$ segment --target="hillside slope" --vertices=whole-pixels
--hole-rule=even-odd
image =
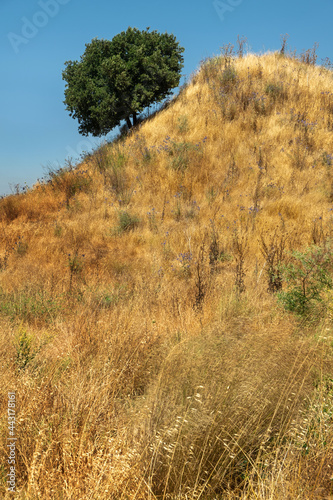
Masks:
[[[204,62],[189,83],[169,105],[127,135],[87,156],[79,166],[50,171],[47,179],[28,191],[0,200],[0,344],[2,397],[1,410],[1,464],[7,464],[7,391],[17,391],[17,498],[139,498],[326,498],[332,493],[333,337],[331,252],[333,193],[333,78],[330,70],[276,54],[240,57],[214,57]],[[6,494],[6,465],[0,487],[3,498]]]

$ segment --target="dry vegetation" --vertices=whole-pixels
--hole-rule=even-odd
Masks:
[[[1,497],[7,499],[7,391],[17,391],[17,499],[310,499],[331,498],[333,491],[333,313],[330,277],[307,315],[283,306],[278,296],[291,288],[281,266],[292,262],[291,250],[303,251],[314,244],[329,256],[333,226],[333,113],[332,70],[314,65],[311,52],[301,60],[281,53],[234,57],[226,47],[222,56],[206,60],[177,98],[130,134],[96,151],[73,170],[70,166],[49,174],[48,180],[23,193],[0,200],[0,267]],[[310,269],[320,274],[326,261],[320,257]]]

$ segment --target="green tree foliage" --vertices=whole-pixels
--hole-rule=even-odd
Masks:
[[[170,94],[172,89],[179,85],[180,77],[180,72],[183,66],[183,49],[176,40],[174,36],[166,33],[162,35],[156,31],[149,32],[149,28],[143,31],[129,27],[126,32],[122,32],[114,37],[111,41],[96,38],[86,45],[86,49],[80,61],[67,61],[62,76],[66,83],[64,103],[71,116],[79,121],[79,132],[83,135],[91,134],[95,136],[104,135],[120,124],[121,120],[126,120],[129,128],[136,123],[137,113],[141,112],[149,105],[160,102]]]

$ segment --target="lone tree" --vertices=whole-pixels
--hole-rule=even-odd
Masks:
[[[149,28],[143,31],[129,27],[126,32],[122,32],[114,37],[111,41],[96,38],[86,45],[86,49],[80,61],[67,61],[62,76],[66,82],[65,99],[66,108],[74,119],[78,118],[80,134],[86,135],[90,133],[94,136],[105,135],[125,119],[129,128],[136,124],[138,114],[151,104],[160,102],[166,97],[171,94],[171,90],[179,85],[180,77],[180,72],[183,66],[182,49],[174,36],[166,33],[162,35],[156,31],[149,32]]]

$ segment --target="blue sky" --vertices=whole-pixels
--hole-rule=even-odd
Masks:
[[[319,42],[318,61],[328,56],[333,62],[333,37],[331,25],[333,17],[333,0],[312,1],[308,0],[297,1],[285,0],[274,1],[262,0],[191,0],[145,1],[129,0],[117,2],[102,0],[0,0],[0,48],[2,75],[0,82],[1,97],[0,144],[0,195],[9,194],[16,184],[23,186],[25,182],[30,186],[44,175],[43,167],[61,165],[69,158],[77,159],[82,151],[90,151],[99,143],[99,138],[84,137],[79,134],[77,121],[70,117],[63,104],[65,83],[62,79],[62,71],[66,60],[79,60],[85,49],[85,45],[95,37],[109,39],[131,26],[142,30],[149,27],[160,32],[173,33],[185,49],[183,74],[188,78],[196,70],[203,59],[219,53],[222,45],[230,42],[235,44],[238,34],[247,37],[250,51],[258,53],[280,49],[280,34],[289,33],[289,47],[300,52],[313,46],[314,42]]]

